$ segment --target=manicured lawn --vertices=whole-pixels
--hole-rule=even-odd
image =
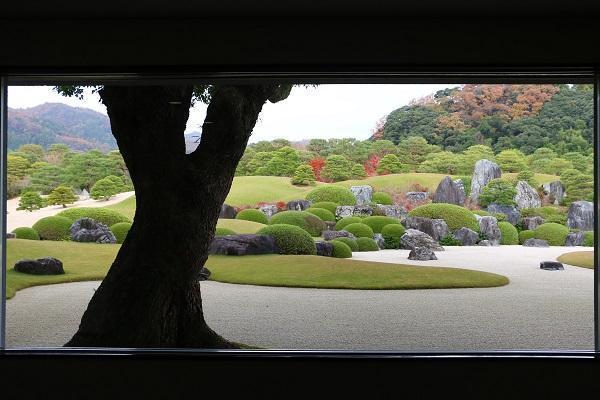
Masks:
[[[577,251],[575,252],[565,253],[557,258],[558,261],[567,264],[585,268],[594,269],[594,251]]]
[[[242,234],[255,233],[266,225],[259,223],[251,221],[232,219],[219,219],[217,223],[217,227],[226,228],[230,229],[237,233]]]
[[[132,196],[118,203],[113,204],[105,207],[108,209],[111,209],[115,211],[119,212],[123,214],[132,220],[135,213],[136,205],[135,201],[135,196]]]
[[[429,191],[435,191],[439,183],[447,174],[423,173],[406,173],[404,174],[394,174],[369,177],[362,180],[348,180],[335,183],[337,185],[343,186],[348,188],[355,185],[371,185],[376,191],[387,190],[399,191],[404,192],[409,191],[409,186],[412,184],[417,183],[429,189]]]
[[[540,184],[548,183],[560,179],[560,177],[555,175],[534,173],[534,176],[535,180]],[[504,178],[509,179],[517,178],[515,177],[519,174],[517,173],[506,173],[502,174],[503,179]]]

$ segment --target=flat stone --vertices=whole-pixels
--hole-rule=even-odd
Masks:
[[[324,240],[331,240],[342,237],[355,238],[355,236],[351,233],[347,231],[343,230],[337,231],[331,230],[327,230],[322,232],[322,236]]]
[[[446,176],[439,184],[433,196],[432,201],[435,203],[446,203],[458,205],[463,206],[465,202],[466,197],[464,187],[461,180],[453,181],[450,176]]]
[[[226,204],[221,205],[221,210],[219,214],[219,218],[222,219],[235,219],[237,213],[234,207],[231,206]]]
[[[540,269],[547,270],[555,271],[556,270],[564,270],[564,267],[562,263],[554,261],[544,261],[540,263]]]
[[[408,216],[405,221],[405,227],[417,230],[426,233],[438,242],[443,238],[451,234],[447,224],[443,219],[433,219],[421,217],[412,217]]]
[[[414,203],[420,203],[425,201],[428,200],[429,196],[428,192],[407,192],[406,195],[406,199],[411,202]]]
[[[318,242],[315,242],[316,250],[316,254],[319,256],[332,257],[333,255],[333,244],[329,242],[320,241],[316,241]]]
[[[303,211],[311,207],[311,201],[302,199],[298,199],[300,200],[294,200],[287,203],[287,208],[288,210],[297,211]]]
[[[517,225],[521,217],[521,213],[515,206],[509,205],[503,205],[492,203],[487,207],[487,211],[491,213],[498,213],[506,215],[506,221],[513,225]]]
[[[474,203],[478,203],[478,198],[484,187],[493,179],[501,178],[501,168],[495,163],[486,159],[476,161],[471,183],[471,190],[470,197]]]
[[[538,216],[533,216],[535,217],[526,217],[522,219],[522,224],[523,230],[534,230],[538,227],[544,223],[544,219],[542,217]]]
[[[531,208],[537,208],[541,206],[541,200],[538,192],[525,181],[519,181],[516,186],[516,190],[517,192],[514,198],[516,204],[518,209]]]
[[[346,217],[353,216],[354,210],[354,206],[337,206],[336,209],[335,215],[338,220]]]
[[[350,186],[350,190],[356,198],[356,205],[361,206],[370,204],[372,200],[373,188],[368,185],[363,185],[359,186]]]
[[[437,260],[437,258],[434,252],[429,248],[418,247],[411,250],[408,257],[409,260],[417,260],[422,261],[433,260]]]
[[[378,204],[377,207],[378,212],[386,216],[396,218],[400,220],[401,222],[404,221],[408,214],[407,210],[401,206],[397,205],[382,205]]]
[[[15,271],[22,273],[38,275],[57,275],[64,274],[63,263],[58,259],[51,257],[44,257],[46,258],[34,259],[25,259],[17,261],[14,267]]]
[[[279,253],[279,249],[274,238],[268,235],[250,234],[237,234],[239,235],[216,236],[213,240],[209,248],[209,254],[214,254],[238,256],[264,254],[275,254]]]
[[[354,206],[353,211],[353,216],[362,216],[360,217],[371,216],[373,213],[373,208],[369,206]]]
[[[493,244],[488,240],[481,240],[478,244],[478,246],[493,246]]]
[[[479,238],[479,234],[471,229],[463,227],[453,233],[453,238],[460,241],[463,246],[473,246],[478,242]]]
[[[523,244],[523,246],[528,247],[549,247],[548,241],[544,240],[532,238],[531,238],[526,240]]]
[[[429,248],[435,251],[444,251],[443,247],[429,235],[423,232],[413,229],[407,229],[405,233],[402,236],[400,242],[400,247],[403,249],[413,249],[418,247]]]
[[[573,202],[569,208],[568,213],[567,224],[569,228],[582,230],[583,231],[593,231],[594,227],[594,207],[592,202],[586,201],[577,201]]]

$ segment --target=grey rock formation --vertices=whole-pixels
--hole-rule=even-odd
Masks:
[[[427,192],[407,192],[406,195],[407,200],[413,203],[421,203],[425,201],[429,198],[429,193]]]
[[[275,214],[278,212],[278,209],[276,205],[267,205],[259,207],[259,210],[265,214],[267,218],[268,219],[269,219]]]
[[[316,243],[315,241],[316,250],[316,254],[319,256],[332,257],[333,255],[333,244],[328,242],[321,241],[317,241]]]
[[[410,217],[410,216],[406,218],[405,225],[406,228],[414,229],[425,233],[432,237],[434,240],[439,241],[450,234],[450,231],[446,222],[442,219],[433,219],[421,217]]]
[[[335,230],[336,221],[323,221],[324,225],[324,230]]]
[[[370,216],[373,214],[373,208],[369,206],[354,206],[352,215],[357,216],[363,217]]]
[[[14,233],[8,233],[7,231],[6,235],[6,239],[12,239],[16,238],[16,234]]]
[[[351,233],[347,231],[343,230],[337,231],[329,230],[327,230],[322,232],[322,236],[324,240],[331,240],[342,237],[355,238],[355,236]]]
[[[377,210],[382,214],[386,216],[400,219],[401,221],[405,219],[408,214],[408,211],[402,207],[397,205],[377,205]]]
[[[217,236],[214,238],[209,248],[209,254],[232,255],[239,256],[261,254],[274,254],[279,253],[279,249],[273,236],[254,234],[238,234],[240,235]]]
[[[380,233],[375,233],[374,232],[373,239],[377,244],[380,250],[385,248],[385,241],[382,234]]]
[[[485,235],[485,236],[492,246],[496,246],[500,245],[501,236],[501,232],[497,224],[497,218],[490,216],[484,216],[479,220],[480,232]]]
[[[303,211],[309,208],[310,208],[311,202],[312,201],[300,199],[298,200],[294,200],[287,203],[287,208],[288,210],[297,211]]]
[[[336,209],[335,215],[338,220],[346,217],[353,216],[354,208],[354,206],[338,206]]]
[[[237,213],[234,207],[231,206],[227,204],[223,204],[221,207],[221,210],[219,214],[219,218],[222,219],[235,219]]]
[[[22,273],[40,275],[54,275],[65,274],[62,262],[58,259],[50,257],[44,257],[46,258],[35,259],[37,260],[29,259],[18,260],[14,266],[15,271]]]
[[[444,248],[429,235],[423,232],[413,229],[407,229],[405,233],[402,236],[400,242],[400,247],[403,249],[413,249],[418,247],[427,248],[436,251],[444,251]]]
[[[466,198],[464,187],[461,180],[453,181],[450,176],[446,176],[439,184],[433,196],[432,202],[437,203],[446,203],[458,205],[463,206]]]
[[[552,182],[544,184],[543,187],[545,194],[549,196],[550,202],[556,205],[560,204],[563,200],[565,196],[565,188],[561,181],[552,181]]]
[[[490,247],[488,246],[493,246],[493,244],[488,240],[481,240],[478,244],[478,246],[485,246]]]
[[[582,246],[583,244],[585,234],[582,230],[578,232],[570,232],[567,236],[565,242],[565,246]]]
[[[370,204],[372,199],[373,189],[370,185],[362,185],[360,186],[350,186],[350,190],[356,198],[356,205],[361,206]]]
[[[422,247],[418,247],[411,250],[408,257],[409,260],[417,260],[422,261],[433,260],[437,260],[437,258],[435,254],[430,248]]]
[[[208,280],[211,274],[211,271],[207,268],[204,266],[203,266],[199,273],[198,279],[199,281],[203,281]]]
[[[523,244],[523,246],[528,247],[549,247],[548,241],[544,240],[532,238],[531,238],[526,240]]]
[[[514,225],[518,224],[521,217],[521,213],[515,206],[509,205],[503,205],[492,203],[487,207],[487,211],[491,213],[500,213],[506,215],[506,221]]]
[[[78,242],[112,243],[116,243],[116,238],[108,226],[90,218],[80,218],[73,223],[70,228],[70,232],[72,240]]]
[[[573,202],[569,208],[568,213],[567,224],[569,228],[575,229],[579,229],[583,231],[592,231],[594,228],[594,207],[592,202],[586,201],[577,201]]]
[[[86,200],[90,199],[90,195],[88,191],[85,189],[84,188],[79,196],[79,199],[82,200]]]
[[[500,178],[501,176],[501,172],[500,168],[497,164],[486,159],[482,159],[477,161],[474,167],[474,171],[472,177],[470,197],[476,204],[480,195],[484,187],[493,179]]]
[[[463,227],[453,233],[453,238],[460,241],[463,246],[472,246],[476,244],[479,240],[479,234],[471,229]]]
[[[533,188],[525,181],[519,181],[516,186],[516,190],[517,192],[514,198],[518,209],[531,208],[537,208],[541,206],[541,200],[537,191]]]
[[[538,216],[533,216],[535,217],[526,217],[522,219],[522,226],[523,230],[533,230],[535,229],[544,223],[544,219],[542,217]]]
[[[540,269],[547,270],[555,271],[558,270],[564,270],[564,267],[562,263],[554,261],[544,261],[540,263]]]

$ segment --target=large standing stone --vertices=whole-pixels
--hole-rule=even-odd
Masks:
[[[544,219],[542,217],[538,216],[533,216],[535,217],[526,217],[522,219],[522,226],[523,230],[534,230],[538,227],[544,223]]]
[[[363,185],[361,186],[351,186],[350,190],[356,198],[356,205],[361,206],[370,204],[372,199],[373,189],[370,185]]]
[[[221,210],[219,216],[220,219],[235,219],[237,213],[234,207],[231,206],[226,204],[221,205]]]
[[[408,211],[402,207],[397,205],[377,205],[377,208],[379,212],[386,216],[400,219],[401,221],[405,219],[408,214]]]
[[[250,234],[237,234],[239,235],[216,236],[213,240],[209,248],[209,254],[232,255],[241,256],[245,255],[268,254],[274,254],[279,253],[279,249],[274,238],[268,235]]]
[[[19,260],[14,266],[15,271],[28,274],[43,275],[54,275],[65,274],[62,262],[58,259],[50,257],[46,257],[38,259],[34,260],[30,259]]]
[[[487,207],[487,211],[491,213],[500,213],[505,215],[507,221],[513,225],[517,225],[519,221],[521,216],[520,212],[515,206],[509,205],[503,205],[492,203]]]
[[[523,244],[523,246],[528,247],[549,247],[548,241],[540,239],[531,238],[526,240]]]
[[[404,249],[413,249],[418,247],[422,247],[429,248],[435,251],[444,251],[444,248],[429,235],[423,232],[413,229],[407,229],[405,233],[402,235],[400,247]]]
[[[490,216],[483,216],[479,221],[480,231],[487,239],[491,244],[491,245],[496,246],[500,245],[501,237],[501,232],[497,224],[497,218]]]
[[[592,202],[586,201],[577,201],[573,202],[569,208],[568,213],[567,224],[569,228],[575,229],[579,229],[583,231],[592,231],[594,228],[594,207]]]
[[[337,206],[336,209],[335,215],[338,220],[342,218],[353,216],[354,208],[354,206]]]
[[[453,233],[453,238],[460,241],[462,246],[473,246],[478,242],[479,238],[479,234],[471,229],[463,227]]]
[[[561,181],[553,181],[549,183],[543,184],[544,191],[549,197],[550,202],[556,205],[560,204],[563,200],[565,195],[565,188]]]
[[[432,237],[434,240],[439,241],[446,236],[450,235],[450,231],[446,222],[442,219],[433,219],[421,217],[410,217],[410,216],[406,218],[405,225],[408,228],[414,229],[425,233]]]
[[[70,228],[70,232],[72,240],[78,242],[112,243],[116,243],[116,238],[108,226],[90,218],[80,218],[73,223]]]
[[[437,188],[433,196],[432,202],[437,203],[446,203],[458,205],[463,206],[466,198],[464,187],[461,180],[453,181],[450,176],[446,176],[440,183]]]
[[[429,196],[428,192],[407,192],[406,195],[406,199],[412,203],[416,204],[419,203],[425,202],[429,197]]]
[[[267,218],[268,219],[269,219],[275,214],[278,212],[278,209],[276,205],[267,205],[259,207],[259,210],[264,213]]]
[[[297,211],[303,211],[311,207],[311,201],[307,200],[300,199],[298,200],[294,200],[287,203],[287,208],[288,210]]]
[[[319,256],[332,257],[333,255],[333,244],[329,242],[320,241],[316,242],[315,241],[316,253]]]
[[[355,238],[355,236],[351,233],[347,231],[343,230],[337,231],[331,230],[327,230],[322,232],[322,236],[324,240],[331,240],[342,237]]]
[[[88,200],[90,199],[90,195],[88,191],[84,188],[79,196],[79,199],[82,200]]]
[[[537,208],[541,206],[541,200],[537,191],[533,188],[525,181],[519,181],[516,186],[516,190],[517,192],[514,198],[518,209],[531,208]]]
[[[585,234],[582,230],[577,232],[570,232],[567,236],[565,242],[565,246],[582,246],[584,240]]]
[[[474,168],[471,185],[471,192],[470,197],[474,202],[478,203],[478,198],[481,193],[483,189],[492,179],[496,179],[501,177],[501,172],[500,168],[497,164],[486,159],[482,159],[477,161]]]
[[[354,206],[353,211],[353,215],[362,217],[371,216],[373,213],[373,208],[369,206]]]
[[[418,247],[411,250],[408,257],[409,260],[417,260],[422,261],[433,260],[437,260],[437,258],[434,252],[429,248]]]

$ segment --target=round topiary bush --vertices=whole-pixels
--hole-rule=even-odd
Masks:
[[[526,240],[533,238],[535,238],[535,232],[532,230],[524,230],[520,232],[519,232],[518,236],[519,242],[519,244],[523,244]]]
[[[374,192],[372,196],[372,202],[379,204],[386,205],[392,205],[393,201],[391,195],[385,192]]]
[[[501,245],[515,245],[519,244],[519,234],[517,230],[513,225],[508,222],[504,221],[498,222],[498,227],[501,233]]]
[[[255,209],[244,209],[237,214],[235,218],[237,219],[250,221],[264,224],[268,224],[269,222],[265,214],[259,210]]]
[[[324,222],[317,216],[305,211],[283,211],[274,215],[269,222],[269,224],[285,224],[297,226],[305,230],[311,235],[316,237],[320,236],[325,226]]]
[[[555,214],[547,217],[544,222],[549,223],[551,222],[560,224],[561,225],[567,225],[567,215],[563,214]]]
[[[36,230],[30,227],[18,227],[12,231],[16,236],[17,239],[38,240],[40,240],[40,236]]]
[[[323,208],[312,207],[306,210],[306,212],[313,214],[320,218],[321,220],[335,222],[335,215],[328,210]]]
[[[348,245],[347,244],[336,239],[337,240],[333,240],[329,243],[332,243],[333,247],[333,254],[332,252],[333,257],[340,258],[351,258],[352,256],[352,251]]]
[[[313,190],[307,194],[306,199],[312,201],[313,203],[320,202],[331,202],[336,203],[342,205],[356,205],[356,199],[352,192],[348,189],[340,186],[332,185],[327,185],[325,186],[321,186]]]
[[[321,208],[325,209],[329,211],[333,214],[335,215],[336,209],[336,208],[340,205],[334,202],[322,201],[323,202],[318,202],[311,204],[311,208]]]
[[[400,224],[400,221],[396,218],[384,216],[371,216],[364,218],[361,222],[367,225],[372,229],[374,233],[381,233],[381,231],[386,225],[393,224]]]
[[[69,229],[73,222],[68,218],[60,216],[49,216],[51,217],[46,217],[39,220],[31,227],[38,233],[41,240],[52,240],[57,241],[70,240],[70,229]]]
[[[131,228],[132,224],[127,222],[120,222],[122,223],[118,223],[111,226],[110,229],[113,233],[114,234],[117,241],[117,243],[122,244],[124,241],[128,233]]]
[[[555,223],[545,223],[541,225],[534,230],[535,234],[535,238],[545,240],[552,246],[563,246],[565,243],[566,237],[569,233],[569,229],[562,225]]]
[[[346,217],[339,220],[336,224],[335,229],[339,231],[339,230],[343,230],[346,226],[351,224],[354,223],[360,223],[362,222],[362,218],[355,216],[351,216],[353,217]]]
[[[528,217],[539,216],[546,220],[552,216],[557,215],[563,215],[567,212],[563,207],[551,206],[542,206],[544,207],[532,208],[525,208],[521,210],[521,217]]]
[[[480,230],[478,222],[476,218],[472,212],[465,208],[457,205],[441,203],[433,203],[420,206],[409,212],[408,216],[422,217],[436,219],[443,219],[447,224],[450,230],[453,231],[466,227],[476,232]]]
[[[116,211],[102,207],[82,207],[80,208],[75,208],[64,210],[57,214],[57,216],[68,218],[73,222],[81,218],[89,218],[109,226],[122,222],[126,222],[131,223],[132,221],[124,215]]]
[[[386,249],[398,249],[400,246],[400,239],[405,232],[405,228],[400,224],[390,224],[385,226],[384,226],[381,233],[383,237]]]
[[[372,238],[374,234],[373,230],[367,225],[363,223],[353,223],[348,225],[343,229],[351,233],[356,237],[365,237]]]
[[[235,233],[233,230],[227,228],[217,227],[216,226],[215,232],[215,236],[219,236],[236,235],[236,231]]]
[[[316,246],[310,234],[303,229],[293,225],[283,224],[274,224],[263,228],[256,233],[260,234],[273,236],[280,250],[280,254],[297,255],[316,255]]]
[[[372,251],[379,251],[379,247],[375,241],[374,239],[363,237],[361,237],[356,240],[356,242],[358,245],[358,250],[359,252]]]
[[[340,237],[333,240],[337,240],[342,242],[348,245],[353,252],[355,251],[359,251],[359,247],[357,241],[357,240],[351,238],[345,237]]]
[[[584,234],[583,246],[589,247],[593,247],[594,245],[594,232],[590,231],[586,231]]]

